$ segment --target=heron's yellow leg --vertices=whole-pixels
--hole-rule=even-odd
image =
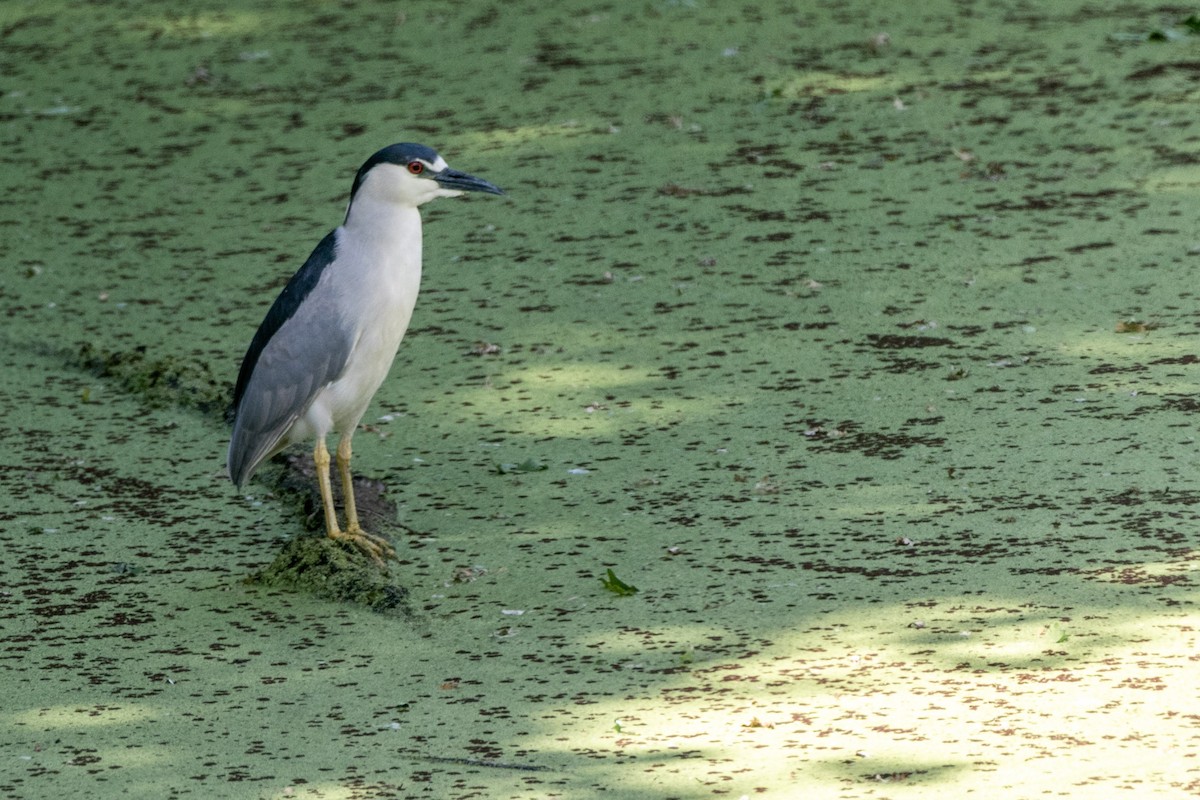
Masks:
[[[337,464],[343,491],[343,503],[346,515],[348,532],[358,532],[362,531],[358,518],[352,476],[350,465],[352,454],[350,439],[344,436],[339,442],[336,454]]]
[[[343,491],[343,499],[347,520],[347,528],[345,532],[341,532],[335,537],[349,541],[381,565],[386,558],[395,558],[395,549],[384,537],[368,533],[362,529],[358,519],[352,475],[350,465],[352,454],[349,436],[340,440],[337,450],[336,459]]]
[[[332,493],[330,475],[330,455],[323,440],[318,439],[313,455],[326,525],[327,535],[332,538],[340,538],[343,534],[339,527]]]

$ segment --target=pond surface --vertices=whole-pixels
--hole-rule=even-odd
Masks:
[[[0,795],[24,798],[310,798],[1095,797],[1197,793],[1197,400],[1197,45],[1184,17],[1155,4],[933,2],[892,12],[869,2],[275,3],[9,3],[0,9],[1,355],[0,532]],[[375,530],[394,539],[400,556],[365,605],[261,582],[262,572],[314,529],[305,481],[278,464],[238,493],[224,477],[225,407],[246,344],[277,291],[342,214],[355,168],[392,141],[424,141],[459,168],[504,186],[508,197],[442,200],[425,208],[425,284],[408,336],[355,441],[356,469],[376,492]]]

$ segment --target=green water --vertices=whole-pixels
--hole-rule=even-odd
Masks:
[[[1195,463],[1196,341],[1197,46],[1177,14],[1150,3],[925,3],[916,11],[863,2],[659,2],[625,4],[408,2],[6,4],[0,11],[0,303],[2,307],[0,462],[0,794],[13,797],[236,798],[791,798],[1188,796],[1196,791]],[[224,404],[249,337],[279,288],[342,213],[355,168],[376,148],[405,139],[434,145],[453,166],[499,183],[509,196],[440,201],[426,208],[425,286],[408,337],[355,442],[356,471],[383,482],[397,517],[383,526],[401,554],[388,579],[406,592],[407,614],[386,614],[247,581],[310,527],[295,497],[260,479],[239,494],[224,477]],[[619,597],[600,581],[608,569],[639,592]]]

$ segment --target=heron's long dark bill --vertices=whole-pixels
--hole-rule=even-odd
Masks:
[[[477,191],[500,195],[504,194],[503,190],[489,182],[480,178],[453,169],[447,168],[433,176],[435,181],[443,188],[462,191]]]

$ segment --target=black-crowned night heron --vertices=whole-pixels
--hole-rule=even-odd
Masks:
[[[387,539],[363,531],[358,520],[350,467],[352,437],[371,400],[387,374],[408,325],[418,295],[422,264],[422,226],[418,206],[439,197],[453,197],[469,191],[504,194],[488,181],[451,169],[433,148],[401,142],[378,151],[364,163],[355,176],[344,222],[322,240],[275,300],[251,342],[240,369],[234,395],[235,418],[228,453],[228,476],[240,488],[264,461],[293,443],[316,439],[314,458],[328,536],[354,545],[378,562],[395,554]],[[331,490],[330,457],[324,440],[332,432],[341,434],[336,453],[345,509],[346,529],[340,528]]]

